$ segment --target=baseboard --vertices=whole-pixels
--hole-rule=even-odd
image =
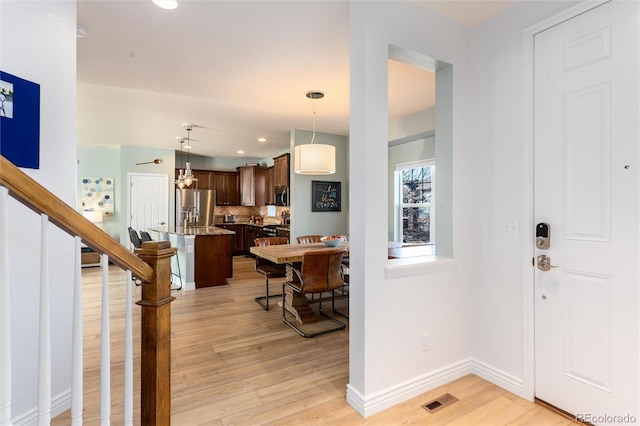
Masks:
[[[366,397],[348,384],[346,400],[362,417],[367,417],[390,407],[469,374],[474,374],[522,398],[529,399],[526,394],[523,380],[475,359],[469,358],[417,377]]]
[[[473,367],[471,359],[466,359],[449,365],[417,377],[368,396],[364,396],[350,385],[347,386],[347,402],[360,414],[365,418],[383,410],[464,376],[472,372]]]
[[[68,390],[52,398],[51,405],[51,420],[65,411],[71,408],[71,391],[69,388]],[[25,426],[38,424],[39,413],[37,407],[35,407],[12,419],[12,424],[15,426]]]
[[[474,359],[472,362],[472,373],[506,390],[525,399],[530,399],[528,394],[526,394],[523,379],[514,376],[480,361]]]
[[[183,287],[182,290],[189,291],[196,290],[196,283],[194,282],[185,282]]]

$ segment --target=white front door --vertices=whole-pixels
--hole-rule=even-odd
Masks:
[[[137,231],[147,231],[149,227],[167,226],[168,222],[169,200],[168,194],[169,182],[168,175],[144,174],[136,174],[129,174],[130,197],[129,201],[130,211],[130,226]]]
[[[535,222],[550,225],[550,245],[548,249],[535,248],[535,396],[593,424],[623,423],[625,418],[633,423],[640,421],[639,368],[639,169],[638,2],[614,1],[598,7],[535,35]],[[551,269],[542,271],[541,255],[548,256]]]

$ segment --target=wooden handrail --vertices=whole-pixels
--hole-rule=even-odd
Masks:
[[[81,214],[72,208],[14,165],[4,157],[0,155],[0,184],[7,188],[12,196],[37,213],[47,215],[51,221],[66,232],[73,236],[80,236],[84,243],[96,251],[108,255],[110,260],[115,264],[126,270],[131,270],[132,274],[144,282],[155,282],[155,273],[152,267],[139,258],[105,232],[96,226]]]

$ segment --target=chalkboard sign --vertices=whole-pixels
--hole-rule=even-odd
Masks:
[[[312,181],[312,211],[316,212],[329,211],[341,211],[341,182]]]

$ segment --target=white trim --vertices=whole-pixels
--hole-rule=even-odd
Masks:
[[[366,397],[350,385],[347,385],[347,401],[362,417],[367,417],[419,395],[463,377],[469,374],[473,374],[506,390],[523,398],[526,390],[522,379],[505,372],[473,358],[468,358],[390,387]]]
[[[399,171],[411,169],[415,168],[430,167],[435,167],[435,157],[430,159],[426,159],[408,162],[402,163],[398,163],[394,165],[394,171]]]
[[[534,208],[534,167],[533,163],[534,141],[534,38],[536,34],[541,32],[608,2],[612,0],[588,0],[552,16],[524,29],[522,38],[523,50],[523,118],[522,183],[522,222],[524,226],[522,241],[523,265],[531,264],[535,252],[533,243],[534,239],[533,230],[535,225]],[[525,267],[522,274],[523,356],[523,383],[521,396],[532,401],[535,395],[534,320],[534,270]]]
[[[51,416],[54,418],[71,408],[71,389],[68,389],[53,397],[51,401]],[[37,424],[38,418],[38,411],[37,406],[19,415],[12,419],[12,424],[15,426],[25,426]]]
[[[471,373],[473,368],[472,359],[465,359],[460,361],[398,384],[368,396],[363,395],[350,385],[347,385],[347,402],[360,414],[364,417],[367,417],[388,408],[433,389],[448,383]]]
[[[439,272],[456,269],[459,262],[453,258],[432,255],[430,256],[422,256],[406,258],[389,259],[385,271],[385,278],[400,278]]]
[[[523,380],[510,374],[475,359],[472,362],[472,373],[504,389],[525,399],[530,399],[526,396],[526,392]]]

